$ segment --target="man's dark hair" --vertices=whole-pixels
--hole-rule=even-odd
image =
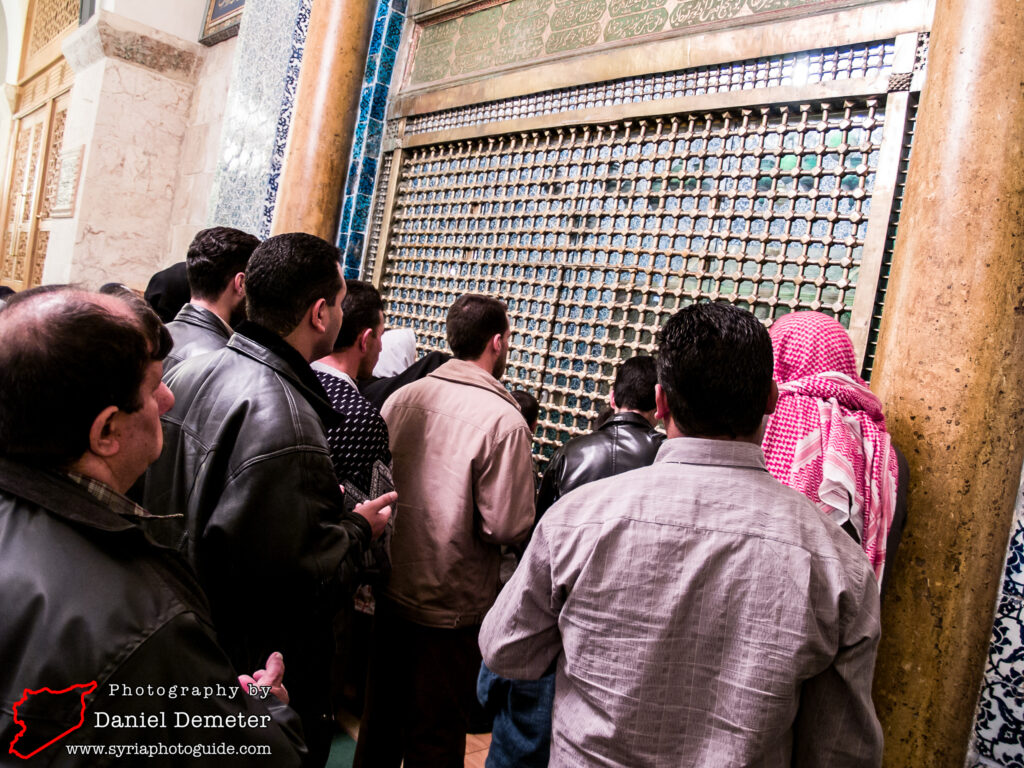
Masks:
[[[190,297],[190,293],[188,284],[186,263],[182,261],[156,273],[151,277],[144,294],[145,299],[157,314],[163,322],[171,322]]]
[[[615,402],[618,408],[645,412],[655,410],[655,386],[657,382],[657,367],[653,357],[640,355],[626,360],[618,369],[613,387]]]
[[[351,347],[362,332],[368,328],[376,328],[380,321],[383,310],[383,303],[380,293],[372,284],[359,280],[347,280],[346,285],[347,291],[342,303],[343,315],[342,325],[334,347],[335,352]]]
[[[766,329],[750,312],[731,305],[718,303],[700,303],[684,308],[670,318],[659,333],[660,347],[657,360],[658,380],[667,397],[670,412],[677,427],[686,435],[697,437],[739,437],[753,434],[758,429],[770,396],[773,371],[773,354],[770,338]]]
[[[509,327],[506,304],[496,299],[480,294],[464,294],[453,303],[447,314],[447,339],[455,358],[463,360],[476,360],[485,350],[489,341],[496,335],[503,334]]]
[[[304,233],[287,233],[264,240],[254,251],[245,272],[247,311],[248,319],[281,336],[286,336],[296,328],[311,305],[322,298],[332,305],[343,285],[339,270],[341,253],[336,247],[318,237]]]
[[[539,404],[536,398],[530,393],[524,390],[519,389],[511,392],[512,397],[516,400],[522,414],[528,425],[532,428],[536,425],[539,413]]]
[[[223,292],[237,273],[244,272],[249,259],[260,242],[255,236],[234,228],[220,226],[202,230],[196,234],[189,247],[186,258],[187,279],[192,297],[205,300],[216,300]]]
[[[115,300],[68,288],[32,294],[18,300],[0,314],[0,438],[0,456],[46,468],[63,469],[88,451],[90,426],[101,411],[111,405],[131,414],[142,406],[140,392],[149,362],[157,359],[160,352],[141,325],[134,307],[125,314],[104,304]]]

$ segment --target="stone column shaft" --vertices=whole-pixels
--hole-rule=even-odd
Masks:
[[[1024,5],[1014,0],[947,0],[937,3],[931,37],[927,79],[922,96],[872,385],[886,406],[890,430],[909,460],[911,475],[908,522],[883,609],[883,633],[875,679],[875,699],[885,731],[887,767],[963,766],[985,661],[1024,452],[1024,64],[1019,42],[1024,29]]]
[[[295,108],[279,185],[279,191],[272,226],[272,234],[295,231],[309,232],[333,243],[337,234],[339,207],[347,173],[373,19],[374,3],[370,0],[314,0],[296,95]]]

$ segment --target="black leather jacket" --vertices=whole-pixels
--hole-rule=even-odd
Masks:
[[[655,430],[645,418],[636,413],[626,411],[615,414],[594,432],[574,438],[556,452],[543,475],[537,501],[537,519],[563,495],[583,484],[651,464],[665,438],[664,434]]]
[[[195,745],[221,741],[236,745],[269,745],[273,752],[273,765],[298,766],[305,750],[297,733],[298,717],[272,696],[262,703],[236,690],[233,695],[171,697],[168,686],[238,686],[237,673],[216,640],[204,596],[190,568],[176,552],[153,544],[132,519],[120,516],[66,477],[0,459],[0,660],[0,741],[4,765],[25,764],[6,752],[22,727],[14,722],[12,705],[24,697],[26,689],[59,691],[96,681],[95,690],[85,696],[85,717],[81,726],[29,758],[32,766],[100,766],[104,765],[191,766],[202,762],[184,754],[153,757],[69,754],[67,745]],[[82,713],[80,691],[66,694],[30,696],[17,710],[26,730],[14,747],[24,756],[78,724]],[[196,715],[272,715],[263,727],[236,727],[214,738],[209,728],[175,727],[177,710]],[[96,713],[137,715],[141,710],[150,715],[165,713],[164,723],[143,729],[101,728]],[[250,765],[252,757],[217,756],[217,765]],[[143,695],[123,696],[114,686],[144,687]]]
[[[284,653],[292,704],[302,716],[308,744],[315,750],[311,719],[329,715],[329,673],[333,644],[331,621],[344,600],[354,593],[364,548],[370,541],[371,528],[364,518],[345,512],[323,427],[338,419],[313,371],[297,351],[276,335],[253,323],[243,323],[223,350],[185,361],[164,377],[177,402],[162,418],[165,444],[162,455],[146,474],[144,507],[156,514],[184,512],[188,531],[186,551],[209,598],[219,639],[237,667],[258,669],[272,650]]]
[[[209,310],[186,303],[172,321],[166,325],[174,341],[174,347],[165,359],[163,368],[165,374],[186,359],[223,348],[230,337],[229,332],[222,321]]]

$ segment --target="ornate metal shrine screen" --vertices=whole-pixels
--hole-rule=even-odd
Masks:
[[[404,117],[391,123],[373,212],[368,268],[384,292],[389,325],[415,328],[421,348],[446,348],[444,320],[450,302],[464,292],[484,292],[506,300],[514,329],[506,383],[535,392],[542,405],[538,445],[542,456],[589,427],[590,420],[606,403],[614,372],[621,359],[655,351],[657,328],[680,307],[699,301],[726,301],[748,308],[767,323],[791,310],[812,309],[832,314],[850,329],[862,358],[872,324],[880,268],[891,233],[901,158],[904,162],[913,89],[919,89],[927,36],[914,33],[855,45],[813,50],[553,90]]]

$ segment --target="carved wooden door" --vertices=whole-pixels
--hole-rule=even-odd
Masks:
[[[61,147],[67,110],[68,93],[50,100],[16,121],[8,184],[4,200],[4,225],[2,245],[0,252],[0,283],[21,290],[41,284],[44,262],[49,240],[49,216],[56,190],[57,178],[57,164]]]

